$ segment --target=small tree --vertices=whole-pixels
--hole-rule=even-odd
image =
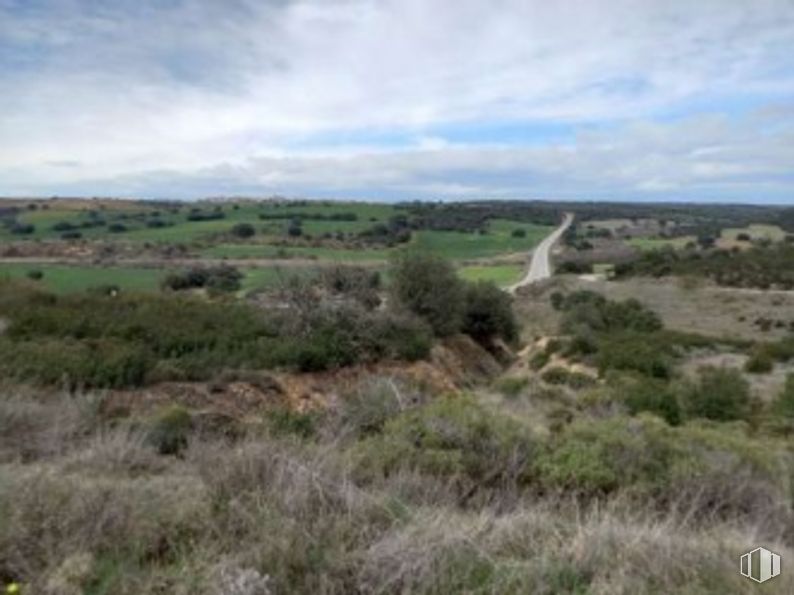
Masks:
[[[426,321],[437,336],[447,336],[460,331],[464,313],[465,299],[463,285],[450,264],[441,258],[432,254],[417,252],[407,252],[398,256],[391,265],[392,297],[395,303],[404,307]]]
[[[739,370],[709,366],[699,369],[699,380],[686,391],[685,400],[687,413],[693,417],[700,417],[720,421],[728,421],[746,418],[749,413],[750,405],[749,385]]]
[[[515,341],[518,337],[518,324],[513,313],[511,296],[492,283],[488,282],[468,283],[465,288],[465,307],[463,319],[462,331],[481,343],[490,343],[493,339],[501,338],[509,342]]]

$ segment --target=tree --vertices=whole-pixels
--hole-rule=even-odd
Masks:
[[[437,336],[447,336],[460,331],[464,313],[465,301],[463,284],[456,275],[452,266],[442,258],[431,254],[419,252],[407,252],[400,255],[392,262],[391,270],[392,286],[392,298],[395,303],[405,308],[427,322]]]
[[[518,324],[513,313],[511,296],[492,283],[482,282],[466,284],[465,289],[465,306],[462,327],[462,331],[481,343],[487,344],[498,337],[512,343],[518,338]]]

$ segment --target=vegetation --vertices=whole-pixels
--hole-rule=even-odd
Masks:
[[[619,264],[615,268],[615,273],[618,278],[624,278],[636,275],[659,277],[670,275],[691,275],[708,277],[720,285],[736,287],[769,288],[790,289],[794,288],[794,246],[785,242],[767,245],[759,245],[744,251],[714,250],[705,253],[690,250],[678,251],[669,249],[645,252],[637,259],[631,262]]]

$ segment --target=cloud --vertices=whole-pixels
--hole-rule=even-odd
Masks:
[[[168,2],[150,0],[84,3],[77,0],[26,2],[0,0],[0,88],[13,91],[0,94],[0,193],[63,193],[70,188],[97,195],[118,192],[186,196],[242,191],[262,193],[272,190],[289,194],[456,195],[528,196],[543,193],[577,196],[644,194],[758,198],[747,191],[751,180],[775,201],[792,192],[790,151],[794,94],[794,8],[789,0],[639,2],[635,0],[536,2],[517,0],[396,0]],[[505,142],[509,129],[536,128],[532,141]],[[563,130],[562,138],[547,131],[553,126]],[[68,161],[73,167],[52,167],[51,163]]]

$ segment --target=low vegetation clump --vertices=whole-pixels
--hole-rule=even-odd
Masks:
[[[684,398],[686,411],[689,416],[705,418],[717,421],[727,421],[744,419],[748,417],[750,410],[750,397],[749,386],[747,382],[738,370],[727,368],[705,367],[699,370],[699,379],[686,390]]]
[[[723,286],[755,288],[765,289],[776,288],[785,290],[794,288],[794,245],[784,242],[767,245],[757,245],[745,251],[734,251],[714,249],[709,251],[664,249],[643,252],[635,261],[618,264],[615,268],[616,278],[625,278],[633,276],[647,276],[660,277],[672,275],[706,277]]]
[[[178,291],[203,288],[225,292],[236,291],[240,289],[243,275],[238,269],[228,265],[220,265],[213,267],[193,267],[181,273],[173,273],[166,276],[162,282],[162,288]]]

